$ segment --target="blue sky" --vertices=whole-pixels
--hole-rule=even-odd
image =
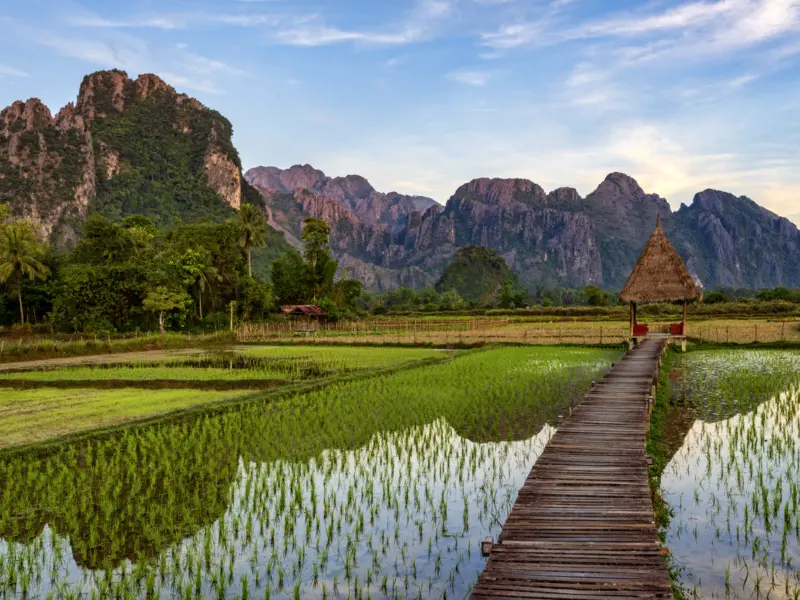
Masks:
[[[310,163],[332,175],[364,174],[379,190],[426,194],[444,203],[459,184],[479,176],[530,178],[548,190],[569,184],[585,196],[611,171],[623,171],[636,178],[646,191],[662,194],[676,207],[707,186],[748,196],[780,214],[800,219],[800,0],[657,0],[641,2],[622,0],[268,0],[126,1],[4,0],[0,8],[0,105],[36,95],[54,110],[75,98],[82,75],[103,68],[122,68],[132,76],[150,71],[229,117],[245,167]]]

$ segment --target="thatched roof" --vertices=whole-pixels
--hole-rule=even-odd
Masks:
[[[620,295],[620,300],[639,303],[688,300],[702,297],[702,291],[690,274],[681,258],[664,234],[659,217],[656,228],[646,245]]]

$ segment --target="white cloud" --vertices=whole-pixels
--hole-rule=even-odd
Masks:
[[[448,73],[446,77],[452,81],[467,85],[479,87],[486,85],[491,78],[492,74],[486,71],[472,70],[461,70]]]
[[[351,42],[373,45],[405,45],[425,40],[432,36],[438,22],[453,12],[455,0],[418,0],[406,19],[398,26],[384,29],[370,30],[352,30],[329,25],[322,23],[318,15],[304,20],[309,24],[283,29],[274,33],[273,40],[280,44],[312,47]]]
[[[152,72],[164,78],[168,83],[184,89],[212,93],[225,93],[224,88],[214,81],[214,77],[245,75],[244,71],[220,61],[188,51],[185,45],[174,45],[167,51],[137,37],[121,32],[114,32],[113,41],[61,35],[49,30],[28,27],[10,19],[6,19],[7,31],[31,43],[52,49],[59,54],[85,62],[99,68],[117,68],[129,71],[134,74]]]
[[[211,25],[230,25],[242,27],[276,26],[286,21],[293,20],[285,15],[275,14],[239,14],[217,13],[185,13],[165,14],[149,16],[140,16],[117,20],[108,19],[95,15],[74,16],[69,19],[70,24],[78,27],[104,29],[153,29],[172,30],[187,29],[198,26]]]
[[[685,3],[658,13],[624,13],[576,25],[566,24],[561,15],[562,6],[552,3],[535,19],[503,26],[482,36],[483,44],[494,49],[507,49],[523,46],[545,46],[572,40],[603,38],[622,39],[658,35],[670,36],[667,41],[660,40],[657,47],[641,46],[628,49],[632,53],[639,53],[639,59],[666,55],[703,56],[750,47],[800,29],[800,3],[796,0],[715,0]]]
[[[278,31],[273,37],[274,41],[288,45],[313,47],[348,42],[362,42],[367,44],[384,45],[398,45],[407,44],[419,40],[422,32],[418,29],[408,29],[393,33],[384,33],[349,31],[322,25]]]
[[[0,64],[0,77],[6,76],[17,77],[29,77],[28,73],[25,72],[6,65]]]

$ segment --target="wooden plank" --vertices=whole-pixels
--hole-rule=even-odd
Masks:
[[[593,600],[598,598],[665,599],[672,597],[669,575],[662,555],[649,490],[645,446],[649,425],[648,398],[657,376],[665,340],[647,339],[612,367],[610,372],[587,392],[582,402],[560,426],[528,475],[471,596],[475,600],[496,600],[526,598]]]

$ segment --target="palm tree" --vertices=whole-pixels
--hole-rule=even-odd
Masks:
[[[247,253],[248,261],[248,273],[252,278],[252,269],[251,252],[253,247],[257,247],[262,248],[266,246],[265,237],[267,231],[265,223],[262,216],[256,207],[250,204],[243,204],[240,210],[240,219],[242,227],[242,236],[240,240],[240,245],[244,248]]]
[[[24,323],[24,314],[21,290],[21,280],[26,276],[31,279],[46,279],[50,273],[50,269],[39,260],[44,257],[44,249],[40,243],[31,225],[25,222],[14,222],[0,228],[0,282],[14,281],[17,288],[21,323]]]
[[[195,284],[198,294],[198,299],[199,317],[202,322],[203,316],[203,311],[202,298],[203,292],[211,288],[213,282],[221,281],[222,277],[220,276],[216,267],[212,266],[204,266],[199,272]]]

